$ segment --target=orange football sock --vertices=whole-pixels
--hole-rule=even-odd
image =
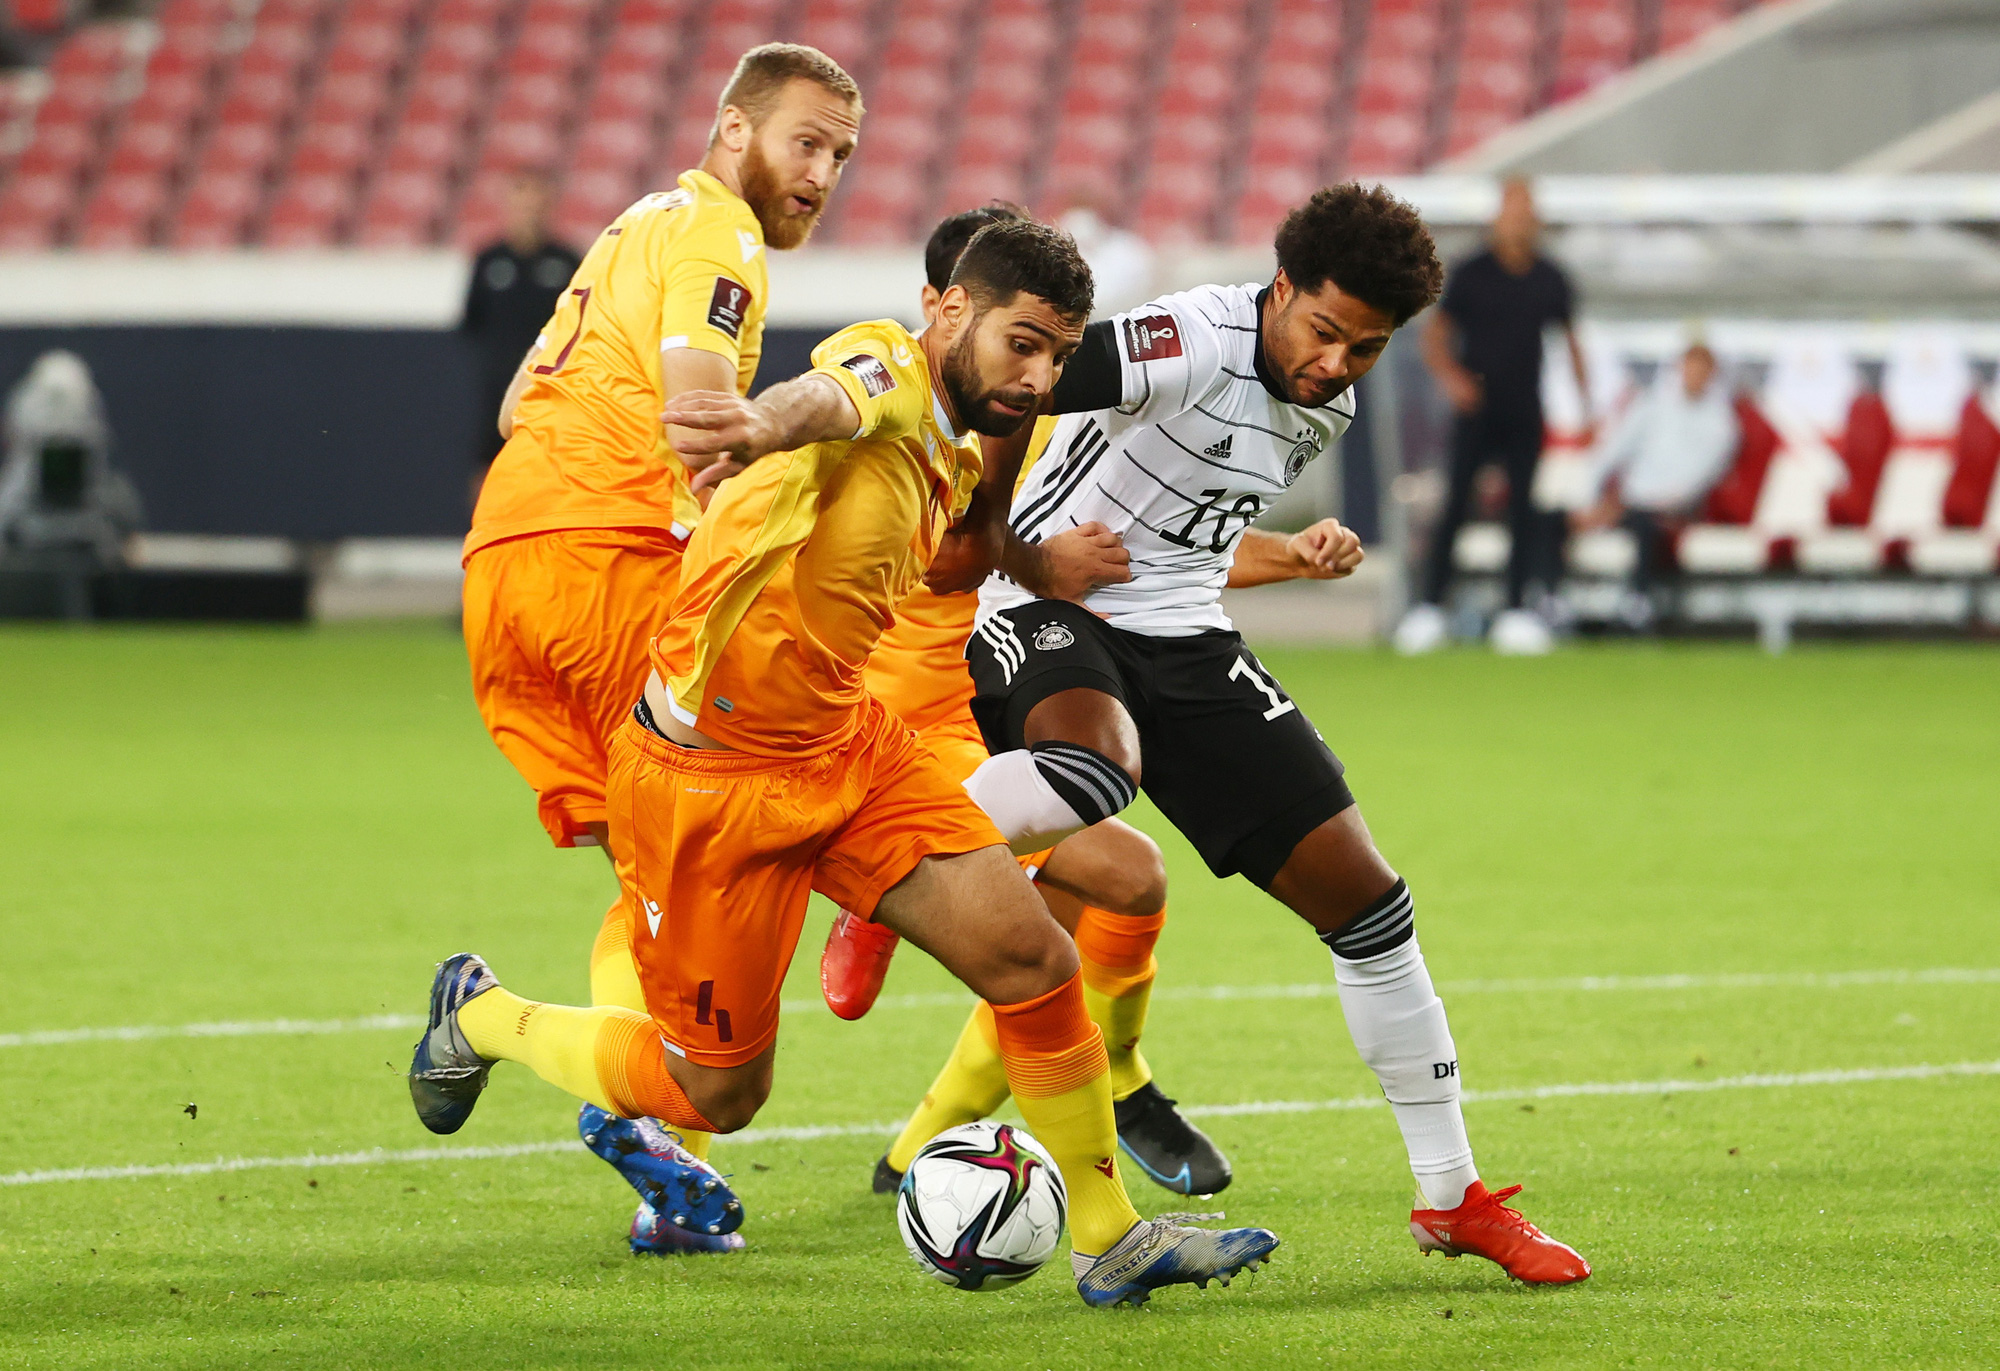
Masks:
[[[632,963],[632,926],[626,914],[623,894],[604,913],[604,923],[598,929],[598,940],[590,949],[590,1004],[595,1005],[612,1005],[646,1014],[646,993],[638,981],[638,967]],[[701,1129],[676,1128],[681,1145],[705,1161],[712,1136]]]
[[[1054,1158],[1068,1186],[1073,1251],[1091,1256],[1102,1253],[1140,1221],[1119,1178],[1116,1161],[1117,1143],[1103,1035],[1086,1013],[1079,974],[1046,994],[1019,1004],[993,1006],[997,1042],[1009,1084],[1025,1122]]]
[[[593,1005],[622,1007],[643,1014],[647,1012],[643,991],[632,956],[628,915],[622,893],[606,913],[592,949],[590,967],[590,977]],[[690,1128],[676,1127],[688,1151],[704,1159],[708,1158],[712,1137],[709,1132]]]
[[[946,1129],[987,1117],[1005,1101],[1009,1092],[1007,1075],[1000,1056],[992,1008],[981,1001],[974,1008],[948,1060],[887,1154],[888,1163],[898,1171],[907,1171],[919,1148]]]
[[[1167,916],[1164,909],[1151,916],[1128,916],[1085,905],[1078,920],[1075,939],[1080,954],[1085,1001],[1090,1017],[1103,1031],[1107,1050],[1113,1099],[1123,1100],[1152,1080],[1152,1073],[1138,1046],[1145,1024],[1158,963],[1152,953]]]

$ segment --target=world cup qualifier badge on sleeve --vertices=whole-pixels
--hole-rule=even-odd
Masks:
[[[709,325],[728,335],[732,339],[738,339],[753,294],[748,287],[727,277],[717,277],[706,319]]]
[[[839,365],[853,373],[861,383],[867,395],[872,398],[881,396],[894,388],[896,384],[894,377],[882,360],[872,354],[860,353],[841,361]]]
[[[1128,360],[1137,363],[1163,360],[1183,355],[1183,346],[1178,321],[1168,312],[1129,317],[1123,323]]]

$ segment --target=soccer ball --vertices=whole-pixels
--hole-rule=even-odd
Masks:
[[[1059,1169],[1042,1145],[1023,1128],[981,1120],[946,1130],[920,1149],[904,1176],[897,1197],[897,1222],[906,1246],[919,1267],[938,1280],[964,1291],[992,1291],[1027,1280],[1055,1251],[1066,1220],[1067,1191]]]

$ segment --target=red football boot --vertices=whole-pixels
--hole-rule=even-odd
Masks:
[[[1577,1251],[1548,1236],[1505,1202],[1522,1190],[1520,1184],[1490,1193],[1481,1181],[1473,1181],[1460,1206],[1451,1210],[1417,1209],[1411,1213],[1411,1230],[1421,1253],[1442,1252],[1448,1259],[1467,1254],[1486,1258],[1501,1266],[1510,1277],[1531,1284],[1564,1284],[1584,1280],[1592,1273],[1589,1264]]]
[[[821,982],[824,999],[831,1011],[844,1020],[857,1020],[866,1015],[876,1002],[900,937],[894,931],[841,910],[833,924],[821,960]]]

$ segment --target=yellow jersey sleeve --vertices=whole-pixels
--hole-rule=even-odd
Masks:
[[[719,354],[738,366],[760,354],[768,287],[762,238],[754,217],[721,204],[697,204],[695,219],[674,243],[662,283],[658,332],[660,352],[686,347]]]
[[[848,395],[862,419],[854,439],[870,438],[893,442],[917,433],[931,404],[929,369],[917,340],[902,325],[888,319],[850,326],[821,343],[813,352],[814,370],[835,380]]]

